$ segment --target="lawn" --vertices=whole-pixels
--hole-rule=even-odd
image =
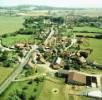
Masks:
[[[0,65],[0,84],[8,77],[13,70],[13,68],[9,68],[1,67]]]
[[[22,24],[24,22],[24,18],[22,17],[6,16],[0,16],[0,36],[2,34],[15,32],[16,31],[20,28],[23,27]]]
[[[102,29],[97,28],[93,27],[90,27],[87,26],[83,27],[74,27],[74,29],[73,30],[77,32],[81,32],[92,33],[102,33]]]

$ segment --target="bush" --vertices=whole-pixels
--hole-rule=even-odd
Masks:
[[[100,39],[102,39],[102,35],[96,35],[95,38]]]
[[[2,38],[5,38],[9,36],[9,34],[4,34],[3,33]]]

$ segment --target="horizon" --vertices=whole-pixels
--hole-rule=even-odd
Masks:
[[[43,6],[57,7],[70,8],[102,8],[102,1],[100,0],[65,0],[61,1],[57,0],[38,0],[40,1],[36,0],[0,0],[0,6],[3,7],[8,7],[17,6],[26,5]]]

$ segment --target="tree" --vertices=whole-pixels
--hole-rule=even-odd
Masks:
[[[35,100],[36,98],[37,97],[33,95],[28,99],[31,100]]]

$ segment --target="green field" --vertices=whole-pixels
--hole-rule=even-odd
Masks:
[[[89,68],[81,68],[81,70],[79,71],[86,73],[87,72],[89,74],[100,74],[101,75],[102,74],[102,70],[90,67],[91,66],[86,66]]]
[[[22,24],[24,22],[24,18],[23,17],[19,17],[7,16],[0,16],[0,36],[2,34],[15,32],[16,31],[20,28],[23,27]]]
[[[1,67],[0,65],[0,84],[8,77],[13,70],[13,68],[9,68]]]
[[[65,100],[64,92],[60,90],[63,90],[64,84],[62,83],[57,82],[59,83],[55,82],[54,82],[47,80],[45,80],[43,88],[37,100]],[[55,94],[51,91],[55,88],[57,88],[59,90],[58,94]]]
[[[34,96],[36,97],[36,100],[93,100],[91,99],[86,97],[73,95],[74,94],[78,93],[82,93],[80,92],[85,90],[85,87],[81,86],[76,86],[75,90],[74,88],[73,90],[72,85],[68,85],[64,83],[64,79],[57,78],[47,77],[46,76],[46,80],[43,81],[45,82],[40,82],[38,85],[37,82],[32,80],[31,82],[33,83],[27,84],[31,81],[18,82],[12,83],[5,92],[1,95],[0,100],[10,100],[12,99],[7,99],[11,96],[9,95],[14,96],[16,95],[14,94],[18,93],[15,91],[19,91],[21,94],[22,90],[26,98],[26,100],[31,100],[27,98],[31,98],[29,97]],[[53,93],[55,92],[52,90],[56,89],[55,90],[57,89],[58,90],[57,93]],[[37,91],[34,90],[36,89]],[[71,92],[72,94],[70,94]]]
[[[101,87],[102,85],[102,76],[101,78]]]
[[[90,98],[82,97],[84,96],[79,96],[69,95],[69,92],[72,91],[73,91],[73,90],[70,85],[65,85],[64,83],[64,79],[63,81],[56,79],[51,79],[49,80],[45,80],[44,85],[39,96],[37,100],[92,100]],[[54,89],[57,90],[57,93],[54,93],[53,91]],[[72,93],[75,94],[75,92]],[[78,91],[77,89],[76,92]]]
[[[18,92],[19,90],[19,93],[23,91],[23,93],[26,97],[25,96],[26,99],[24,100],[31,100],[29,98],[32,96],[36,97],[35,96],[37,97],[39,95],[39,91],[40,92],[43,85],[43,82],[40,82],[38,85],[35,81],[31,81],[33,82],[29,84],[29,81],[23,81],[25,82],[20,82],[12,83],[6,91],[0,96],[0,100],[10,100],[12,99],[7,99],[11,96],[9,95],[15,96],[17,90]],[[16,99],[14,99],[12,100],[16,100]],[[18,98],[17,100],[20,100]]]
[[[90,59],[102,64],[102,39],[91,39],[90,37],[89,41],[90,45],[90,49],[91,47],[93,49],[93,53],[91,54],[89,58],[90,58]]]
[[[17,43],[28,43],[29,42],[34,43],[38,43],[39,41],[39,40],[34,39],[33,35],[17,35],[15,36],[9,36],[5,38],[1,39],[3,40],[3,44],[7,46],[11,46]]]
[[[86,36],[90,36],[95,37],[97,35],[101,35],[97,33],[76,33],[76,35]]]
[[[98,63],[102,64],[102,51],[101,53],[102,49],[102,39],[88,38],[85,39],[89,42],[89,46],[84,48],[92,48],[93,50],[92,54],[89,56],[89,59],[97,62]],[[97,34],[93,33],[77,33],[77,35],[90,36],[94,36]]]
[[[73,31],[79,32],[83,32],[86,33],[84,32],[91,33],[102,33],[102,29],[98,28],[85,26],[86,27],[74,27]]]

